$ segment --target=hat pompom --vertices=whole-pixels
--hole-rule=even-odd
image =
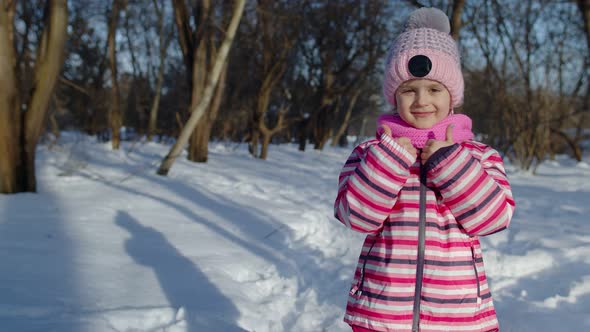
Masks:
[[[424,7],[414,11],[408,19],[406,24],[405,31],[412,29],[425,28],[435,29],[442,32],[449,34],[451,30],[449,20],[445,13],[439,9],[433,8]]]

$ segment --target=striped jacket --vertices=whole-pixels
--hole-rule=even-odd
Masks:
[[[336,218],[351,229],[368,234],[363,246],[350,291],[344,322],[378,331],[398,332],[407,331],[498,331],[498,323],[484,269],[479,237],[501,231],[509,225],[515,206],[501,157],[495,150],[481,143],[468,141],[437,151],[424,166],[389,136],[384,134],[379,140],[371,140],[356,147],[346,162],[339,177],[339,188],[334,208]]]

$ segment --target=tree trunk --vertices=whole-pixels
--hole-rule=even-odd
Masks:
[[[582,157],[583,151],[579,143],[581,143],[579,141],[574,138],[572,138],[566,133],[560,130],[555,129],[551,129],[551,132],[563,138],[569,146],[571,148],[573,156],[578,162],[582,161]]]
[[[320,151],[324,149],[325,145],[329,139],[331,135],[333,130],[331,129],[327,129],[326,131],[325,127],[320,134],[321,136],[317,138],[317,140],[314,146],[315,151],[316,150],[320,150]]]
[[[53,90],[61,69],[66,39],[67,19],[67,0],[54,0],[47,3],[49,7],[46,13],[50,13],[45,18],[45,26],[40,43],[35,64],[33,94],[29,101],[25,115],[25,126],[24,131],[25,139],[25,143],[27,182],[27,191],[36,191],[35,162],[35,151],[37,142],[42,132],[46,118],[47,111]]]
[[[236,0],[234,11],[232,15],[232,19],[216,58],[211,74],[208,78],[207,85],[202,97],[197,105],[192,110],[191,115],[178,138],[175,144],[167,155],[163,160],[161,165],[157,172],[160,175],[166,175],[176,159],[188,141],[197,124],[208,108],[213,96],[214,90],[221,75],[221,72],[225,64],[228,53],[233,40],[244,9],[245,0]]]
[[[192,82],[191,105],[190,109],[194,109],[194,105],[198,104],[202,98],[207,81],[207,59],[206,42],[202,39],[195,51],[194,63],[193,66]],[[201,123],[208,121],[207,117],[209,108],[208,106],[205,113],[199,121],[194,130],[189,141],[188,152],[188,160],[198,162],[197,154],[200,149],[201,140],[199,134],[194,131],[199,130],[204,127]]]
[[[588,48],[590,49],[590,0],[577,0],[578,7],[582,16],[584,24],[584,31],[585,31]]]
[[[252,126],[250,129],[249,138],[249,152],[253,157],[257,158],[259,157],[258,152],[258,144],[260,136],[260,133],[258,127],[259,120],[255,117],[252,121]]]
[[[207,162],[209,151],[209,139],[211,136],[211,131],[217,115],[225,89],[225,82],[227,74],[227,61],[221,73],[219,80],[215,89],[215,94],[207,112],[201,119],[193,132],[191,143],[191,145],[188,151],[188,160],[200,163],[204,163]]]
[[[331,70],[330,65],[325,65],[323,70],[325,73],[323,81],[322,95],[319,109],[317,110],[312,118],[314,149],[318,150],[322,150],[326,142],[332,134],[331,126],[333,121],[330,120],[334,115],[334,110],[339,107],[334,103],[339,103],[340,99],[336,100],[336,94],[334,90],[336,76]]]
[[[345,133],[347,132],[349,124],[350,120],[349,122],[350,117],[347,118],[349,119],[345,119],[340,126],[336,133],[332,136],[331,145],[332,147],[341,146],[342,146],[342,142],[346,140],[344,137],[346,136]]]
[[[150,111],[150,114],[148,126],[147,140],[150,142],[153,136],[157,131],[157,120],[161,95],[161,92],[163,84],[163,64],[158,71],[157,85],[156,86],[155,94]]]
[[[272,138],[272,135],[267,133],[263,133],[262,136],[262,141],[260,157],[259,158],[265,161],[268,155],[268,149],[270,142]]]
[[[286,128],[285,122],[285,118],[288,111],[289,107],[282,106],[279,111],[276,125],[272,129],[268,128],[263,118],[260,119],[258,127],[261,135],[262,141],[261,151],[260,155],[260,159],[266,160],[268,154],[268,150],[269,144],[273,136],[280,131]]]
[[[172,0],[175,18],[175,23],[177,27],[179,43],[183,54],[183,59],[185,64],[186,72],[190,73],[191,75],[186,75],[189,87],[192,87],[192,75],[193,72],[194,58],[193,33],[190,24],[190,20],[187,8],[184,0]]]
[[[67,0],[52,0],[46,2],[44,21],[45,25],[37,49],[32,92],[25,110],[21,110],[19,92],[16,88],[18,84],[15,66],[16,62],[12,31],[14,6],[0,6],[0,78],[0,144],[0,192],[5,193],[28,192],[36,192],[35,161],[35,149],[46,119],[48,106],[63,60],[63,55],[66,37],[67,15]]]
[[[273,136],[279,131],[284,129],[283,124],[286,108],[283,106],[279,112],[278,120],[274,128],[268,128],[265,120],[269,111],[269,107],[273,92],[283,76],[287,68],[288,55],[295,41],[296,35],[287,33],[280,39],[273,37],[276,31],[277,23],[275,14],[275,2],[271,0],[257,1],[256,34],[260,36],[261,43],[257,45],[261,60],[257,71],[261,74],[260,78],[261,84],[259,88],[253,117],[255,121],[252,122],[252,132],[260,133],[262,142],[261,151],[259,157],[261,159],[266,159],[268,154],[268,146]],[[255,157],[258,149],[253,149]]]
[[[460,28],[461,30],[462,22],[461,17],[464,6],[464,0],[454,0],[453,5],[452,14],[450,19],[451,23],[451,35],[454,40],[459,40]]]
[[[191,147],[188,151],[188,160],[195,162],[207,162],[208,152],[208,148],[209,138],[211,130],[210,121],[200,121],[195,128],[191,136]]]
[[[339,144],[341,136],[344,134],[349,126],[349,124],[352,114],[352,112],[355,106],[359,96],[362,90],[358,89],[353,95],[350,101],[346,112],[343,120],[338,129],[332,138],[331,146],[335,147]]]
[[[13,1],[12,6],[4,6],[0,7],[0,78],[0,121],[0,171],[0,192],[5,193],[12,193],[24,191],[24,185],[25,181],[22,176],[21,157],[22,142],[21,141],[21,126],[22,120],[20,109],[19,95],[17,89],[16,67],[15,69],[16,58],[13,41],[13,19],[15,3]]]
[[[584,24],[584,28],[587,42],[587,49],[590,54],[590,0],[578,0],[578,6],[582,15]],[[586,94],[583,98],[583,103],[582,108],[587,112],[589,108],[590,102],[590,84],[587,84],[586,90]],[[582,147],[578,143],[576,148],[574,148],[574,152],[575,158],[580,162],[582,158]],[[583,125],[584,115],[581,120],[578,124],[579,131]]]
[[[121,0],[113,0],[112,8],[109,20],[108,41],[108,50],[109,64],[111,75],[111,102],[109,116],[109,122],[111,130],[112,140],[112,149],[116,150],[119,149],[120,143],[120,129],[122,126],[122,114],[120,106],[120,92],[117,75],[116,50],[116,44],[115,40],[118,21],[120,11],[123,9],[124,5]]]
[[[298,129],[298,150],[304,152],[306,148],[306,145],[309,134],[310,118],[308,117],[306,118],[304,117],[299,124]]]
[[[333,105],[325,104],[317,115],[315,124],[314,139],[314,150],[323,150],[325,144],[332,135],[333,130],[330,125],[329,117],[334,114],[329,110]]]
[[[274,129],[267,128],[265,121],[266,115],[268,111],[271,96],[274,86],[282,75],[283,71],[276,72],[271,70],[266,76],[258,94],[257,103],[255,111],[253,126],[253,138],[259,135],[262,141],[261,152],[258,156],[257,144],[252,144],[252,151],[254,156],[262,159],[266,159],[268,151],[268,145],[272,137],[276,132],[276,125]],[[282,114],[280,118],[281,120],[277,124],[277,126],[281,126]]]
[[[147,138],[149,142],[153,136],[157,131],[157,119],[161,94],[164,78],[165,61],[170,38],[165,37],[164,16],[162,9],[158,7],[158,2],[154,0],[153,3],[158,15],[159,39],[159,64],[155,94],[150,111]]]
[[[583,152],[579,144],[574,144],[576,145],[572,146],[574,158],[577,160],[575,161],[581,162],[583,157]]]
[[[54,113],[50,115],[51,131],[55,138],[58,139],[60,138],[60,131],[58,123],[55,117],[55,113]]]
[[[189,147],[188,160],[195,162],[206,162],[208,158],[208,146],[212,127],[217,115],[223,96],[227,73],[227,63],[223,69],[216,87],[212,101],[207,110],[205,115],[201,119],[192,136],[194,138],[189,141]],[[202,130],[206,131],[206,133],[196,133]]]
[[[367,119],[367,115],[365,114],[362,119],[361,122],[361,126],[357,137],[354,143],[353,143],[355,146],[361,143],[365,136],[366,127]]]

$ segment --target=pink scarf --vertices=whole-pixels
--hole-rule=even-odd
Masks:
[[[380,116],[377,120],[377,137],[380,137],[383,132],[382,125],[386,125],[391,129],[393,138],[408,137],[416,148],[423,148],[427,140],[432,139],[444,141],[446,138],[446,130],[449,125],[454,124],[453,137],[454,143],[458,143],[473,139],[474,135],[472,131],[472,121],[468,116],[461,114],[451,114],[441,121],[432,127],[427,129],[421,129],[415,128],[406,123],[398,114],[386,114]]]

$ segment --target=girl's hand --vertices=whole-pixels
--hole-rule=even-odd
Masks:
[[[394,139],[394,140],[413,156],[417,156],[418,155],[418,151],[417,150],[412,144],[410,139],[406,137],[398,137],[400,138]],[[387,126],[382,124],[381,128],[383,129],[383,133],[388,135],[391,136],[391,129]]]
[[[422,150],[420,157],[421,157],[421,163],[423,164],[437,151],[441,148],[453,145],[454,144],[453,137],[453,126],[452,124],[447,127],[446,132],[446,140],[442,141],[431,139],[426,142],[426,144]]]

